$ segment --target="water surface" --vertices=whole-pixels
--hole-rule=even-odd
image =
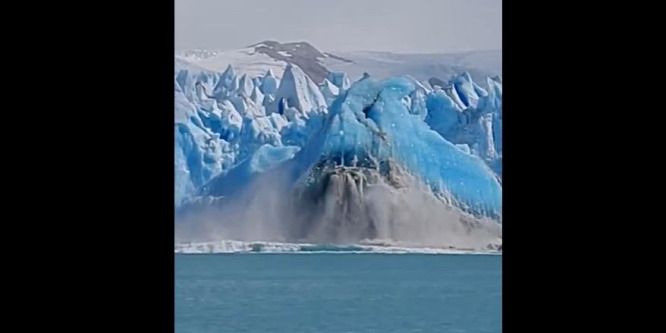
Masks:
[[[501,332],[501,255],[447,255],[323,254],[175,254],[175,325],[177,333],[226,332]]]

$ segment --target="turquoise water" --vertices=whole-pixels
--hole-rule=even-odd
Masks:
[[[290,254],[188,255],[175,254],[175,328],[177,333],[222,332],[448,332],[501,332],[501,297],[501,256],[473,255],[392,255],[370,254]]]

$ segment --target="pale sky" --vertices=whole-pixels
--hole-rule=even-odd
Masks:
[[[478,50],[502,50],[502,0],[175,0],[175,49],[199,48],[210,49],[237,49],[265,40],[284,42],[306,41],[322,51],[346,51],[353,50],[386,51],[405,53],[443,53]]]

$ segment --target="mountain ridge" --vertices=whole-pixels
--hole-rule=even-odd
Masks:
[[[469,72],[473,79],[484,86],[486,77],[502,76],[502,50],[486,50],[443,53],[402,53],[379,51],[323,51],[304,41],[282,43],[277,41],[267,40],[240,49],[222,50],[189,49],[177,51],[174,53],[183,60],[212,71],[221,72],[230,64],[241,73],[245,73],[253,77],[264,75],[267,69],[272,69],[279,80],[288,63],[300,67],[316,84],[322,84],[330,72],[344,72],[353,80],[361,77],[366,72],[377,78],[384,78],[409,75],[422,82],[426,82],[432,78],[447,78],[463,72]]]

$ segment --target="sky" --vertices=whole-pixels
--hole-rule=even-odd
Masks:
[[[502,50],[502,0],[175,0],[175,46],[177,50],[195,48],[228,50],[240,48],[266,40],[285,42],[306,41],[322,51],[385,51],[401,53],[443,53],[480,50]]]

